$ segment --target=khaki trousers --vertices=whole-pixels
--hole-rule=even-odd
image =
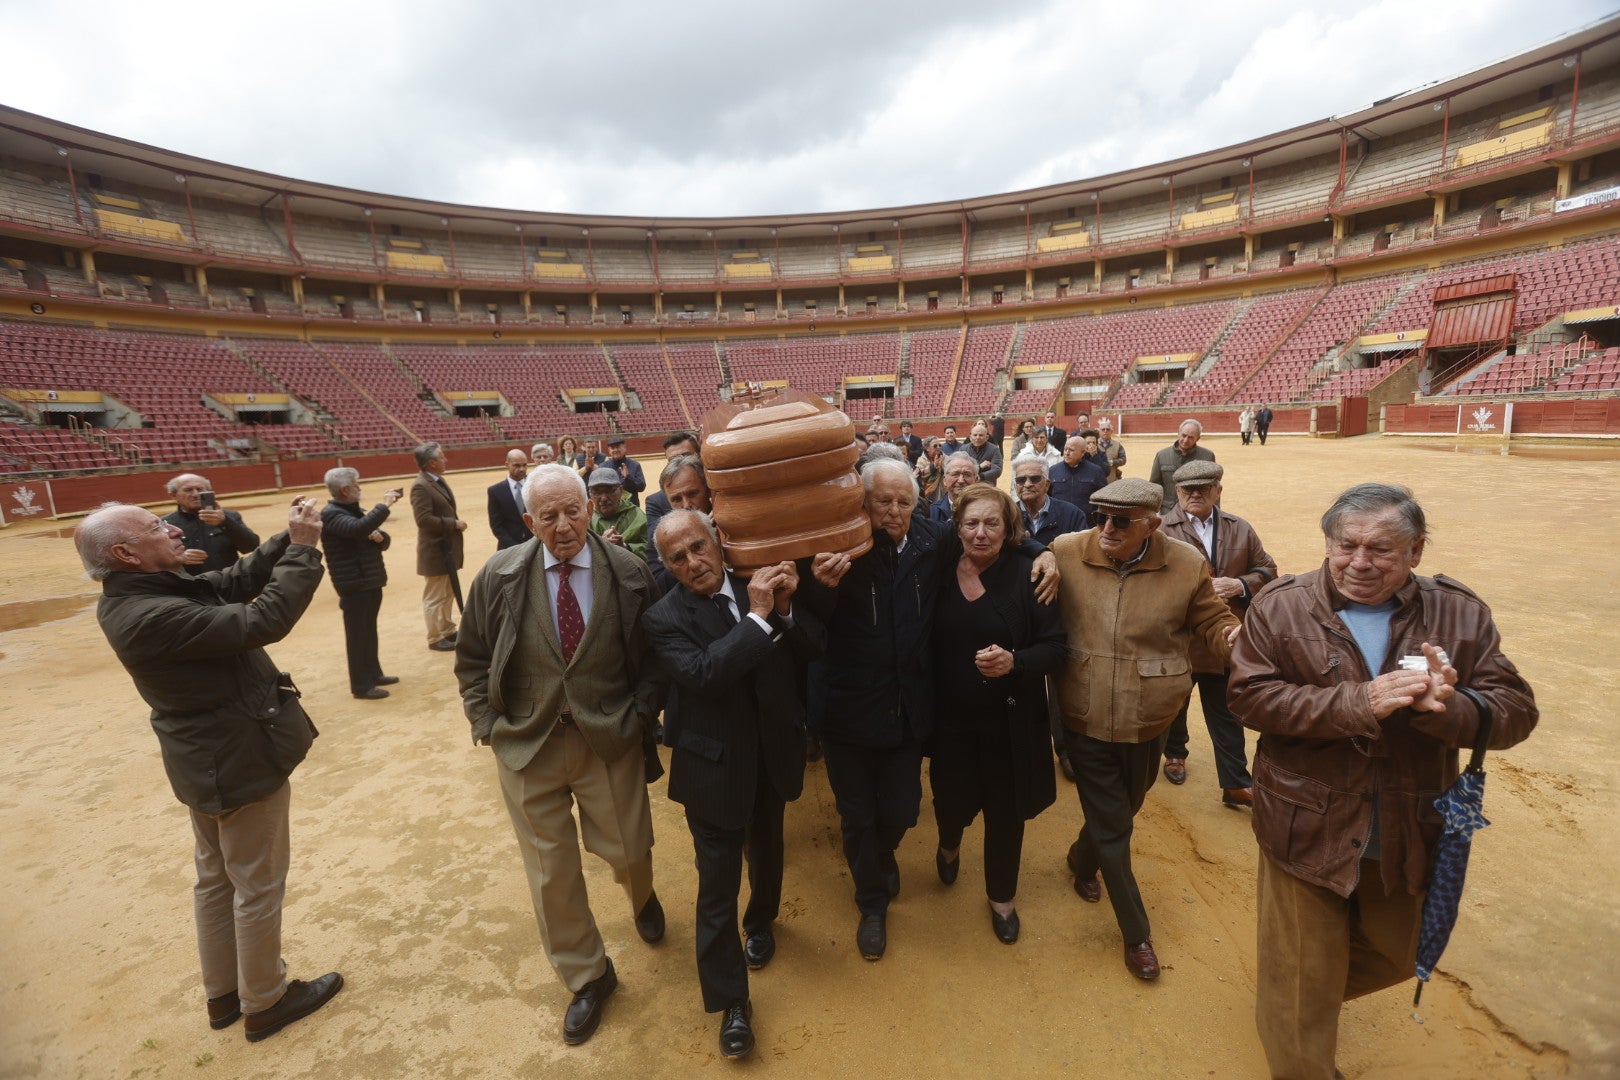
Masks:
[[[1334,1077],[1338,1019],[1343,1002],[1413,978],[1423,899],[1400,890],[1386,897],[1377,861],[1363,861],[1361,882],[1350,900],[1293,876],[1261,854],[1257,888],[1258,927],[1256,1013],[1258,1032],[1275,1080],[1330,1080]]]
[[[281,916],[289,863],[290,783],[284,783],[276,793],[258,802],[212,816],[191,810],[197,879],[194,889],[195,920],[205,993],[211,999],[237,991],[244,1013],[258,1013],[278,1003],[288,985],[281,953]]]
[[[519,842],[537,922],[547,959],[569,991],[577,992],[606,970],[605,946],[590,909],[579,846],[608,862],[630,901],[632,913],[639,912],[653,892],[651,852],[653,838],[643,756],[634,750],[607,764],[594,753],[574,725],[557,724],[525,769],[514,770],[496,760],[500,787]],[[579,809],[578,832],[572,808],[576,801]]]
[[[423,599],[423,611],[429,645],[446,637],[456,631],[453,615],[454,596],[448,575],[424,576]]]

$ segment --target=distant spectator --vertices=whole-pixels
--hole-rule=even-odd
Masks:
[[[1125,448],[1113,436],[1112,422],[1105,417],[1099,420],[1097,425],[1098,437],[1098,450],[1104,454],[1109,464],[1108,479],[1111,483],[1121,478],[1123,468],[1127,460]]]
[[[529,464],[528,459],[521,449],[512,449],[506,456],[507,476],[490,486],[487,493],[487,511],[490,528],[497,541],[497,550],[515,546],[529,540],[533,534],[523,520],[523,489]]]
[[[1062,454],[1049,443],[1047,430],[1043,427],[1037,427],[1033,431],[1029,444],[1019,453],[1014,455],[1014,462],[1032,458],[1043,461],[1049,466],[1062,460]]]
[[[163,519],[180,529],[185,547],[183,571],[193,575],[226,568],[235,564],[239,556],[255,550],[259,545],[259,539],[237,512],[218,508],[210,482],[200,475],[187,473],[176,476],[167,483],[167,491],[175,497],[177,509]]]
[[[552,446],[547,443],[541,442],[533,445],[530,452],[531,463],[535,466],[552,463],[556,460],[556,455]]]
[[[1215,456],[1212,451],[1198,446],[1202,431],[1202,427],[1199,421],[1189,418],[1182,422],[1178,430],[1178,436],[1174,443],[1156,454],[1150,470],[1149,482],[1159,485],[1163,492],[1162,512],[1166,512],[1177,504],[1177,490],[1173,480],[1174,473],[1182,466],[1194,460],[1215,461]]]
[[[398,683],[398,677],[384,674],[380,665],[377,624],[387,573],[382,553],[389,549],[391,537],[380,528],[390,515],[393,504],[404,495],[401,488],[390,489],[368,513],[360,509],[362,493],[358,471],[347,466],[328,470],[324,479],[331,498],[321,513],[323,539],[331,582],[338,595],[343,620],[349,679],[353,696],[367,701],[389,697],[389,692],[381,687]]]
[[[1093,509],[1091,498],[1094,492],[1107,485],[1106,474],[1095,462],[1086,456],[1084,439],[1074,436],[1066,443],[1061,461],[1049,469],[1052,497],[1075,506],[1089,519]]]
[[[456,627],[452,612],[455,591],[452,578],[463,565],[463,536],[468,522],[459,518],[454,494],[443,477],[448,462],[439,443],[431,442],[417,447],[413,452],[420,471],[411,488],[410,501],[417,530],[417,573],[424,578],[423,609],[429,648],[435,651],[454,652],[456,639]]]
[[[908,420],[902,420],[899,426],[900,433],[894,441],[904,449],[909,462],[914,465],[921,459],[923,452],[923,440],[914,433],[914,425]]]
[[[642,466],[634,460],[626,456],[625,439],[615,436],[608,441],[607,461],[604,463],[619,474],[624,490],[633,505],[640,505],[640,493],[646,490],[646,483]]]
[[[978,469],[978,479],[993,485],[1003,472],[1003,458],[999,440],[992,440],[990,428],[983,421],[974,425],[970,433],[970,441],[966,451],[974,460]]]

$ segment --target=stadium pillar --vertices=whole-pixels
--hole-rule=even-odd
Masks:
[[[775,300],[776,318],[782,318],[785,314],[783,294],[783,290],[779,287],[775,291]]]
[[[93,251],[86,249],[80,253],[80,266],[82,275],[86,283],[92,285],[96,284],[96,272]]]
[[[1572,187],[1574,164],[1569,162],[1559,164],[1557,168],[1556,199],[1565,199],[1569,197]]]
[[[905,292],[905,285],[903,280],[897,282],[897,310],[903,312],[908,310]]]
[[[1445,225],[1447,197],[1445,194],[1436,194],[1434,198],[1433,223],[1436,231]]]
[[[1024,280],[1023,299],[1025,302],[1034,300],[1034,289],[1033,272],[1032,268],[1026,267],[1024,274]]]
[[[461,290],[458,286],[449,290],[449,297],[451,305],[458,319],[461,314],[462,305],[461,300]]]
[[[205,302],[209,299],[209,292],[206,268],[200,265],[194,268],[194,282],[195,286]]]
[[[372,292],[372,298],[377,307],[380,312],[384,310],[386,302],[385,287],[383,283],[379,282],[373,285]]]
[[[1102,288],[1105,266],[1105,259],[1098,258],[1094,263],[1094,287],[1096,291],[1100,292]]]
[[[1247,269],[1252,262],[1254,257],[1257,235],[1252,233],[1246,233],[1244,236],[1244,257],[1245,269]]]
[[[298,275],[287,279],[288,288],[287,291],[291,293],[295,305],[302,307],[304,300],[304,280],[302,276]]]
[[[1176,267],[1177,257],[1177,250],[1173,247],[1167,247],[1165,253],[1165,271],[1166,283],[1173,279],[1173,275]]]
[[[1333,230],[1332,237],[1335,246],[1342,242],[1350,231],[1353,218],[1348,215],[1333,214],[1332,219]]]
[[[840,282],[838,286],[838,292],[837,307],[839,312],[843,313],[847,312],[845,289],[844,283]]]
[[[520,295],[521,303],[526,322],[530,319],[532,310],[532,293],[525,289]]]

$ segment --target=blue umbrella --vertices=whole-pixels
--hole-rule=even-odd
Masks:
[[[1445,822],[1437,843],[1431,880],[1422,911],[1420,936],[1414,971],[1419,981],[1414,996],[1414,1008],[1419,1002],[1421,994],[1449,940],[1458,915],[1474,833],[1490,824],[1482,812],[1485,778],[1483,760],[1492,725],[1492,713],[1481,695],[1460,686],[1457,691],[1472,700],[1478,710],[1479,721],[1474,748],[1467,768],[1434,804]]]

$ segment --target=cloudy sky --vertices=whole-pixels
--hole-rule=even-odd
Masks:
[[[1608,15],[1615,0],[1392,0],[1086,3],[931,0],[926,4],[857,0],[769,3],[496,0],[352,2],[110,4],[0,0],[6,73],[0,103],[176,151],[289,176],[381,192],[524,210],[677,215],[718,215],[858,209],[976,196],[1086,177],[1193,153],[1341,113],[1511,55]]]

